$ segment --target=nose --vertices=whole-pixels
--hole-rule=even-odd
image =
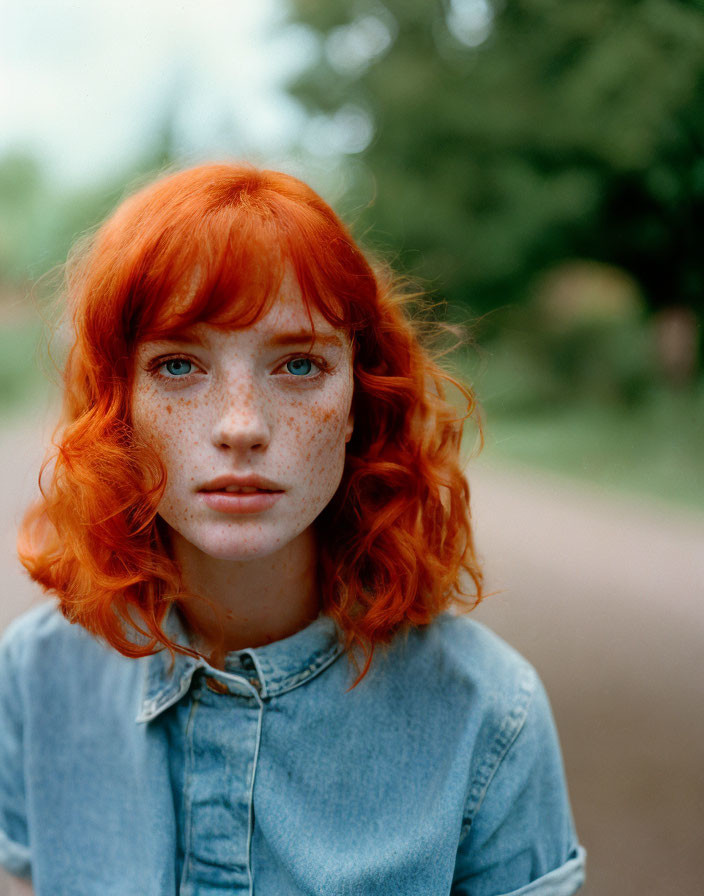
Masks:
[[[272,435],[268,418],[265,399],[257,394],[253,384],[244,385],[240,379],[237,389],[228,389],[215,405],[218,409],[212,431],[212,440],[216,447],[227,448],[241,452],[264,448],[269,442]]]

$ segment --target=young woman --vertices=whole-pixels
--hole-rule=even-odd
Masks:
[[[154,896],[228,893],[422,896],[574,893],[583,881],[584,854],[574,832],[555,729],[546,695],[532,667],[486,628],[459,614],[481,598],[481,575],[473,550],[468,488],[458,459],[463,421],[444,394],[447,381],[461,389],[473,410],[473,393],[438,367],[392,278],[370,265],[332,210],[308,187],[289,175],[219,163],[168,175],[125,201],[73,260],[67,282],[73,341],[66,363],[63,415],[40,477],[41,495],[21,524],[18,555],[33,579],[59,599],[31,610],[7,629],[0,648],[0,865],[45,896]],[[460,576],[473,580],[473,598],[461,588]]]

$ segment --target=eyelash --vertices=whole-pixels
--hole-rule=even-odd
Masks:
[[[165,376],[158,371],[168,362],[175,360],[183,360],[196,367],[196,362],[184,355],[179,354],[156,358],[147,365],[147,373],[154,378],[171,382],[191,380],[193,373],[180,376]],[[331,368],[324,359],[305,354],[297,354],[283,360],[279,366],[283,366],[291,360],[308,359],[319,368],[319,372],[311,376],[296,376],[292,374],[287,374],[291,380],[299,380],[307,382],[316,381],[329,372]]]

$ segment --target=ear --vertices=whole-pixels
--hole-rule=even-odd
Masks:
[[[353,432],[354,422],[354,414],[352,410],[350,410],[349,416],[347,421],[345,439],[346,443],[350,441]]]

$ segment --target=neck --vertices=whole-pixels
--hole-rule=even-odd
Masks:
[[[187,598],[179,604],[188,629],[193,647],[209,659],[210,664],[222,668],[225,655],[231,651],[261,646],[292,635],[313,621],[321,610],[315,572],[317,565],[317,549],[313,528],[309,528],[279,551],[264,557],[245,561],[224,560],[206,555],[173,531],[172,544],[175,558],[179,564],[184,585],[188,592],[206,600]]]

